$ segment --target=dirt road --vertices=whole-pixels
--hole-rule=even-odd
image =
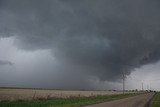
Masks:
[[[147,104],[151,99],[153,97],[154,93],[147,93],[149,94],[145,94],[141,95],[128,98],[118,100],[102,103],[93,105],[85,106],[86,107],[147,107]]]

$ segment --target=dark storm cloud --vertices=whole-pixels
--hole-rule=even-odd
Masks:
[[[0,66],[8,65],[11,66],[13,65],[13,63],[9,61],[1,60],[0,61]]]
[[[95,76],[102,80],[112,81],[120,79],[122,77],[122,73],[129,75],[134,69],[146,64],[158,62],[160,58],[160,13],[160,6],[159,8],[160,1],[156,0],[0,0],[0,32],[3,37],[8,36],[16,36],[15,44],[20,48],[26,50],[51,49],[56,59],[64,70],[69,71],[80,72],[85,75]]]

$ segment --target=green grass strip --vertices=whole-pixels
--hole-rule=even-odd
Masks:
[[[124,98],[130,97],[141,94],[139,93],[135,94],[131,93],[133,94],[129,93],[131,94],[125,94],[113,95],[103,96],[99,96],[83,97],[74,97],[65,99],[65,98],[48,99],[46,100],[38,100],[22,101],[4,101],[0,102],[0,107],[78,107],[82,106],[87,105],[98,103],[109,101],[116,100]],[[158,107],[157,105],[156,107]]]
[[[160,92],[158,93],[156,93],[156,94],[151,102],[151,107],[160,107]]]

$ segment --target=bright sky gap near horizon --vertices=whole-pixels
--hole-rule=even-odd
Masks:
[[[126,89],[142,89],[141,84],[144,83],[144,89],[149,89],[160,90],[160,44],[160,5],[160,0],[0,0],[0,87],[50,88],[57,89],[82,89],[91,90],[122,89],[122,75],[126,74]]]

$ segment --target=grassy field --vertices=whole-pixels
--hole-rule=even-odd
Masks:
[[[109,95],[122,94],[122,92],[116,91],[87,91],[65,90],[51,90],[29,89],[0,89],[0,101],[4,100],[8,100],[12,101],[17,100],[24,100],[41,99],[47,99],[48,97],[51,98],[62,98],[79,97],[85,97],[94,96],[105,95]],[[126,93],[130,93],[132,92],[128,92]]]
[[[151,103],[151,107],[160,107],[160,91],[158,94],[157,92],[153,99]]]
[[[4,101],[0,102],[0,107],[79,107],[84,105],[88,105],[102,102],[114,100],[125,98],[133,96],[138,95],[138,93],[135,94],[131,93],[129,94],[123,94],[102,96],[96,96],[84,97],[80,97],[64,98],[58,98],[52,99],[40,100],[36,100],[20,101]]]

